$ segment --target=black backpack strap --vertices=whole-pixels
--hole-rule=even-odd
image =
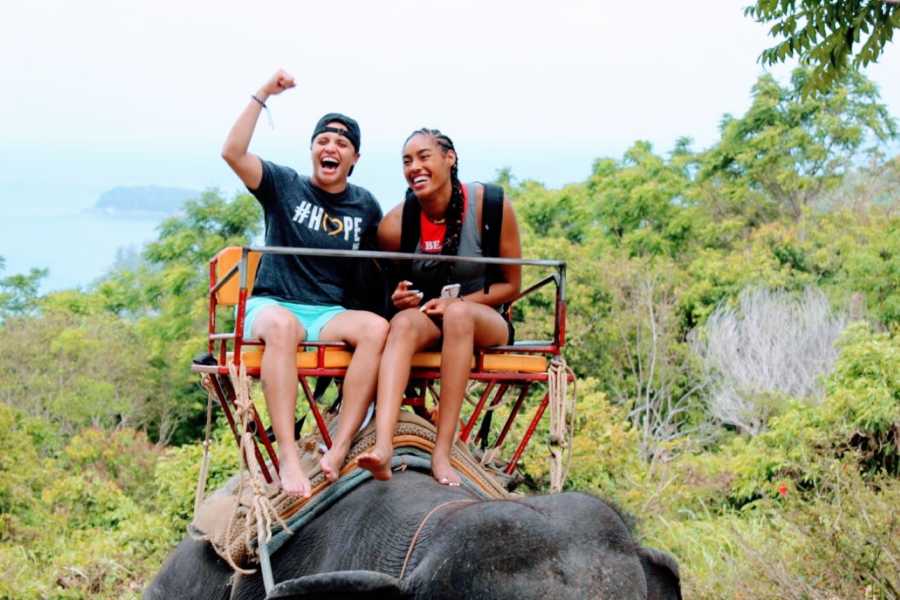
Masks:
[[[503,216],[504,189],[500,186],[495,184],[483,184],[484,192],[482,210],[482,230],[481,234],[482,254],[486,257],[498,257],[499,253]],[[488,265],[485,278],[485,293],[488,293],[491,283],[503,280],[499,265]]]
[[[407,253],[414,253],[419,242],[420,232],[420,204],[411,190],[407,190],[405,201],[403,206],[401,228],[401,235],[400,252]]]
[[[415,253],[419,242],[420,232],[420,216],[421,210],[420,205],[411,190],[407,191],[402,211],[400,252],[407,253]],[[394,275],[392,283],[394,287],[401,280],[410,280],[412,263],[406,260],[395,261],[393,271]]]

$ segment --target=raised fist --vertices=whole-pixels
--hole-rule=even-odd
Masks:
[[[287,89],[295,87],[296,83],[294,77],[283,69],[279,69],[262,87],[262,91],[268,95],[276,95]]]

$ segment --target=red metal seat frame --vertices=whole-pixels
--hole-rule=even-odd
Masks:
[[[240,438],[234,414],[235,392],[230,381],[228,363],[229,355],[237,368],[241,366],[243,346],[264,346],[260,340],[246,339],[236,333],[243,331],[247,299],[252,285],[249,281],[251,252],[259,253],[407,260],[421,258],[410,254],[361,251],[331,251],[300,248],[258,247],[241,247],[241,259],[222,276],[218,276],[221,253],[212,258],[209,264],[210,284],[209,288],[208,351],[216,360],[216,365],[192,364],[192,371],[211,375],[210,383],[236,439]],[[474,366],[469,379],[487,383],[479,399],[460,430],[459,438],[467,443],[492,394],[491,407],[499,405],[510,388],[517,388],[519,393],[492,449],[502,447],[532,385],[548,382],[548,372],[526,372],[485,370],[484,356],[498,353],[539,354],[551,359],[560,356],[565,342],[566,301],[565,296],[565,263],[560,261],[518,259],[455,257],[447,256],[437,260],[481,262],[491,264],[521,264],[554,268],[555,273],[540,280],[518,294],[510,304],[550,284],[555,283],[555,311],[553,340],[476,349]],[[342,380],[347,368],[326,367],[325,354],[329,347],[353,351],[341,342],[303,342],[297,348],[316,350],[315,367],[298,367],[298,380],[323,441],[330,448],[331,438],[308,381],[308,377],[330,377]],[[218,292],[234,277],[239,277],[237,306],[234,331],[222,333],[217,331]],[[429,388],[434,395],[433,382],[440,380],[440,370],[431,368],[412,368],[410,383],[422,391],[417,396],[405,398],[404,402],[420,414],[424,414],[425,392]],[[549,391],[546,391],[522,438],[504,469],[507,474],[512,474],[550,402]],[[278,459],[271,439],[254,407],[248,427],[261,443],[271,464],[278,470]],[[270,483],[273,478],[258,445],[253,449],[264,476]],[[246,367],[249,377],[259,377],[259,367]]]

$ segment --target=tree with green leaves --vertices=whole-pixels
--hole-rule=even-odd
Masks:
[[[48,274],[48,269],[31,268],[28,274],[15,274],[0,279],[0,319],[10,316],[30,313],[36,308],[40,283]],[[0,273],[5,269],[5,258],[0,255]]]
[[[700,180],[716,188],[705,193],[717,202],[732,205],[727,212],[768,214],[781,213],[796,217],[822,193],[836,186],[864,152],[877,152],[879,144],[897,136],[897,125],[880,99],[876,86],[858,71],[848,71],[829,89],[815,96],[804,95],[803,91],[813,74],[809,68],[799,68],[793,72],[789,86],[781,86],[770,74],[763,75],[753,87],[753,104],[742,117],[725,115],[721,123],[721,140],[703,155],[700,161]]]
[[[604,233],[616,244],[628,249],[632,255],[646,255],[673,254],[679,252],[686,240],[690,226],[684,217],[687,203],[684,195],[691,182],[690,164],[692,157],[686,138],[679,142],[670,159],[655,154],[649,142],[639,141],[629,148],[620,162],[609,158],[596,160],[592,175],[587,185],[596,222]]]
[[[771,25],[769,34],[780,41],[762,52],[760,60],[763,64],[770,65],[783,62],[789,58],[799,58],[801,62],[812,66],[810,77],[805,81],[804,92],[825,90],[852,66],[857,67],[868,65],[879,58],[892,38],[895,29],[900,28],[900,0],[758,0],[745,9],[745,14],[759,22]]]

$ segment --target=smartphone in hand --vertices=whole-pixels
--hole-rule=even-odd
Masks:
[[[460,284],[456,283],[454,284],[450,284],[443,286],[440,294],[440,298],[458,298],[460,291]],[[426,303],[420,307],[420,311],[424,311],[428,304]]]
[[[442,298],[455,298],[459,296],[460,290],[460,284],[458,283],[444,285],[439,296]]]

